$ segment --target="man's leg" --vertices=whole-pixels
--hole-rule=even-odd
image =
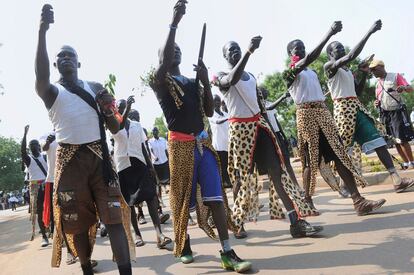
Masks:
[[[46,234],[46,230],[45,226],[43,222],[43,212],[44,192],[44,186],[40,185],[39,188],[37,198],[37,217],[38,223],[42,236],[42,240],[41,245],[42,247],[46,247],[49,244],[48,239]]]
[[[399,154],[403,160],[404,164],[408,163],[409,161],[408,157],[403,149],[401,144],[395,144],[397,150]]]
[[[129,248],[126,234],[122,223],[118,224],[105,224],[108,231],[111,247],[115,257],[120,275],[128,275],[132,274],[130,259]]]
[[[264,165],[267,167],[268,173],[278,195],[285,207],[291,224],[290,228],[290,232],[293,237],[304,237],[313,235],[323,230],[323,227],[319,226],[312,226],[304,220],[299,219],[299,218],[292,201],[284,188],[281,177],[282,176],[281,163],[278,154],[277,156],[275,145],[269,135],[265,130],[260,129],[258,135],[256,142],[256,149],[253,155],[256,163],[260,157],[259,165]]]
[[[414,161],[413,156],[412,150],[410,144],[407,142],[403,142],[401,145],[402,149],[404,152],[406,156],[411,163]]]
[[[172,242],[173,241],[169,238],[164,236],[162,232],[161,225],[160,217],[158,213],[158,200],[156,196],[151,200],[146,201],[149,213],[153,223],[156,232],[157,244],[158,248],[163,248],[168,244]]]
[[[383,199],[375,201],[368,200],[361,196],[358,190],[355,180],[354,176],[349,169],[345,167],[341,161],[336,157],[334,160],[339,176],[341,177],[351,195],[351,197],[354,203],[354,207],[358,215],[365,215],[381,207],[386,201]]]
[[[223,268],[234,270],[238,272],[248,271],[251,267],[251,263],[243,260],[238,257],[230,245],[227,224],[227,219],[223,201],[222,184],[217,162],[214,155],[210,150],[205,148],[198,167],[196,166],[198,177],[197,181],[200,185],[202,197],[205,205],[209,206],[212,212],[212,216],[217,230],[222,248],[221,255],[222,264]]]
[[[88,232],[82,232],[84,233],[76,234],[74,237],[74,245],[75,245],[79,260],[80,261],[82,270],[84,275],[88,275],[93,274],[92,266],[90,261],[91,253],[91,249],[89,241],[89,237]],[[69,245],[68,248],[69,250]]]

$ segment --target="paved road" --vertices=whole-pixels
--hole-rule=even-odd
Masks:
[[[354,214],[350,199],[339,199],[337,195],[326,188],[318,188],[318,195],[315,199],[317,207],[323,212],[322,216],[309,218],[309,222],[326,226],[322,236],[314,238],[292,239],[288,231],[289,226],[287,221],[268,221],[267,207],[264,208],[259,220],[256,224],[250,223],[246,225],[250,238],[243,240],[231,239],[234,248],[240,256],[253,262],[254,268],[249,274],[414,274],[414,192],[395,194],[390,185],[378,185],[364,188],[364,196],[374,199],[387,198],[387,203],[378,214],[359,217]],[[16,212],[0,211],[0,274],[63,274],[81,274],[79,263],[67,266],[64,262],[59,270],[50,268],[51,247],[41,248],[39,235],[33,242],[28,241],[30,237],[30,227],[28,219],[27,209],[21,208]],[[219,244],[207,238],[200,229],[194,227],[189,230],[192,238],[193,250],[196,256],[194,264],[184,265],[176,261],[169,250],[158,250],[155,243],[155,234],[152,228],[153,224],[149,223],[141,227],[146,245],[137,249],[137,261],[133,265],[133,274],[233,274],[220,269],[218,256]],[[115,264],[111,262],[111,253],[108,239],[98,237],[93,257],[100,262],[96,270],[101,274],[117,274]],[[164,229],[167,236],[172,236],[171,222]],[[261,199],[266,202],[266,194],[262,193]]]

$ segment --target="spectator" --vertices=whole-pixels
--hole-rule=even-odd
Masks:
[[[412,151],[409,142],[414,139],[414,132],[407,113],[405,107],[401,94],[404,92],[413,92],[413,87],[403,78],[402,74],[386,72],[384,62],[380,60],[374,60],[369,66],[372,72],[377,79],[376,90],[376,95],[375,106],[380,109],[380,117],[386,128],[387,134],[393,138],[398,152],[404,161],[403,165],[406,170],[409,167],[414,168],[414,161]]]

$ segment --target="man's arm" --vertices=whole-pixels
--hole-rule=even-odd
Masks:
[[[31,160],[28,154],[27,153],[27,134],[29,129],[29,125],[26,125],[24,128],[24,135],[21,144],[21,155],[23,163],[28,167],[30,164]]]
[[[120,127],[118,120],[115,118],[113,110],[111,108],[111,103],[115,100],[113,96],[102,86],[102,84],[95,82],[88,82],[89,85],[93,91],[96,95],[95,99],[99,106],[101,112],[104,117],[105,122],[106,126],[111,133],[115,134],[119,131]]]
[[[367,80],[368,72],[363,70],[361,70],[362,72],[362,76],[360,80],[358,81],[355,77],[355,89],[357,96],[361,96]]]
[[[382,24],[381,20],[377,20],[369,30],[358,44],[347,54],[334,62],[329,62],[324,65],[324,68],[327,74],[328,78],[332,78],[336,73],[339,68],[350,63],[352,61],[360,54],[364,47],[367,41],[370,37],[372,34],[381,29],[382,25]]]
[[[50,147],[50,145],[55,139],[56,138],[55,135],[51,135],[53,134],[49,135],[46,139],[45,143],[42,146],[42,151],[48,151]]]
[[[282,102],[287,98],[290,97],[290,93],[288,92],[285,93],[285,94],[280,97],[274,102],[267,107],[266,106],[266,110],[268,110],[269,111],[274,109]]]
[[[315,49],[314,49],[302,59],[298,61],[295,65],[295,69],[297,75],[298,74],[318,58],[323,48],[331,37],[342,30],[342,25],[341,21],[335,21],[328,32],[317,46]]]
[[[406,81],[402,75],[398,74],[397,75],[396,83],[397,85],[397,91],[400,93],[405,92],[409,92],[407,93],[413,92],[413,87]]]
[[[258,48],[259,48],[262,37],[258,36],[252,38],[248,49],[243,56],[235,66],[228,74],[224,75],[220,78],[217,79],[217,85],[222,89],[227,89],[231,86],[236,84],[241,78],[244,71],[247,63],[251,54]]]
[[[212,117],[214,113],[214,103],[210,85],[210,83],[208,75],[208,71],[203,61],[201,59],[198,66],[197,64],[194,69],[199,77],[199,79],[203,86],[204,92],[203,101],[203,105],[204,111],[207,117]]]
[[[187,0],[178,0],[174,7],[174,12],[172,22],[170,25],[170,27],[166,42],[163,48],[160,49],[159,56],[160,60],[159,61],[159,65],[155,72],[155,76],[157,81],[161,83],[164,82],[165,76],[172,64],[174,57],[175,40],[176,30],[181,19],[186,11],[186,6]]]
[[[128,115],[131,109],[131,105],[135,102],[134,97],[135,96],[129,96],[127,100],[127,103],[126,108],[124,112],[122,122],[120,123],[119,130],[122,130],[125,126],[125,124],[128,118]]]
[[[57,88],[50,83],[50,67],[46,44],[46,33],[49,28],[49,24],[54,22],[52,7],[47,4],[43,6],[41,17],[40,25],[38,35],[38,42],[36,54],[35,65],[35,69],[36,81],[35,86],[37,93],[43,101],[47,109],[50,109],[54,102],[57,96],[58,92]]]

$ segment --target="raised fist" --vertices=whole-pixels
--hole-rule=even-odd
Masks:
[[[53,23],[54,23],[54,16],[53,7],[49,4],[45,4],[42,9],[40,25],[40,29],[46,31],[49,29],[49,25]]]
[[[27,124],[24,128],[24,133],[27,134],[29,130],[30,126],[28,125]]]
[[[381,20],[377,20],[372,26],[370,29],[370,31],[369,31],[371,34],[374,33],[382,28],[382,22]]]
[[[331,27],[331,34],[334,35],[342,30],[342,22],[340,21],[335,21]]]
[[[186,7],[187,1],[185,0],[178,0],[174,7],[174,11],[173,20],[171,25],[173,26],[177,26],[183,16],[186,12]]]
[[[127,107],[129,107],[129,109],[134,102],[135,104],[135,100],[133,95],[132,95],[128,97],[127,102]]]
[[[248,49],[249,49],[249,51],[253,53],[255,50],[259,48],[262,38],[261,36],[256,36],[252,38]]]

